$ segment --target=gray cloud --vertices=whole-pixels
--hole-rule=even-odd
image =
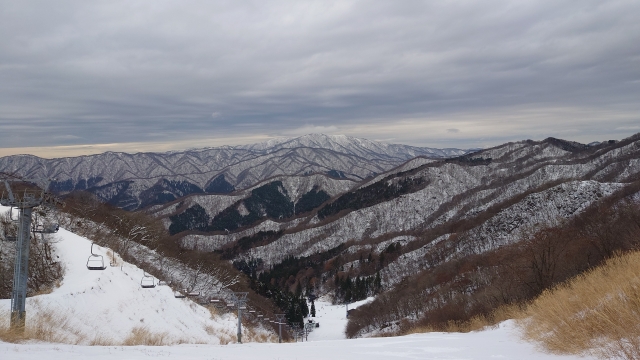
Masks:
[[[415,145],[472,147],[525,138],[557,136],[586,141],[629,136],[640,121],[640,25],[637,20],[640,4],[636,1],[479,1],[473,2],[249,1],[191,1],[15,2],[6,0],[0,6],[0,133],[0,148],[113,143],[169,142],[229,138],[245,138],[299,134],[308,129],[373,138],[388,138]]]

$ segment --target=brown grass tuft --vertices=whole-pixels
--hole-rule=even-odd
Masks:
[[[146,327],[134,327],[128,337],[124,340],[123,345],[128,346],[142,345],[151,346],[159,346],[168,345],[168,334],[163,332],[164,333],[153,333],[149,331]]]
[[[550,352],[564,354],[591,354],[604,358],[640,359],[640,252],[634,252],[610,259],[602,266],[588,272],[552,290],[543,292],[539,298],[534,301],[527,311],[528,319],[519,322],[523,329],[526,338],[537,342]]]
[[[8,320],[0,326],[0,340],[8,342],[17,343],[29,340],[38,340],[55,343],[63,343],[78,344],[84,340],[84,336],[78,331],[70,331],[67,319],[53,311],[46,309],[40,309],[37,311],[27,312],[27,321],[24,331],[16,331],[9,327],[9,311],[0,312],[0,318]],[[36,302],[34,308],[40,305]],[[62,330],[67,330],[66,336]],[[74,336],[70,339],[69,334]]]
[[[89,343],[90,346],[112,346],[116,345],[116,342],[112,339],[108,337],[101,334],[96,334],[92,340]]]

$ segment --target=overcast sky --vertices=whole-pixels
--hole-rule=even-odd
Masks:
[[[557,137],[584,142],[624,138],[640,131],[640,1],[535,0],[494,1],[273,1],[26,1],[0,0],[0,156],[17,153],[32,153],[46,157],[106,151],[154,151],[257,142],[270,138],[311,133],[342,134],[389,142],[434,147],[485,147],[516,140]]]

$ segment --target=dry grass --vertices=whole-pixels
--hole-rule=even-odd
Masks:
[[[230,343],[232,343],[236,341],[236,336],[234,335],[228,334],[224,333],[226,334],[221,334],[219,335],[220,345],[226,345]]]
[[[444,327],[422,326],[413,326],[410,324],[400,325],[401,330],[399,334],[403,335],[415,333],[438,332],[454,332],[465,333],[473,331],[477,331],[497,326],[501,322],[511,319],[521,319],[524,315],[525,305],[517,304],[511,305],[503,305],[493,311],[488,315],[477,315],[466,321],[449,321]],[[396,334],[388,334],[391,335],[398,335]]]
[[[123,345],[128,346],[142,345],[151,346],[158,346],[169,345],[168,338],[168,334],[164,332],[162,333],[153,333],[145,327],[134,327],[128,337],[123,341]]]
[[[33,297],[42,295],[46,295],[51,293],[62,284],[62,278],[64,275],[64,270],[65,269],[61,270],[61,275],[60,279],[58,279],[52,284],[50,286],[44,287],[38,291],[32,292],[34,293],[29,293],[28,297]]]
[[[640,359],[640,251],[612,258],[602,266],[580,276],[550,291],[546,291],[530,305],[527,311],[528,319],[520,321],[526,338],[537,342],[550,352],[565,354],[591,354],[604,358]]]
[[[20,343],[31,340],[38,340],[51,343],[82,344],[96,346],[134,346],[138,345],[155,346],[174,345],[188,343],[194,343],[194,339],[174,338],[165,332],[155,333],[145,327],[135,327],[123,341],[117,341],[103,334],[84,334],[78,329],[74,328],[65,314],[47,309],[39,301],[35,300],[29,306],[34,310],[27,312],[26,327],[23,332],[12,330],[9,325],[10,311],[0,311],[0,341],[15,343]],[[277,336],[263,331],[255,331],[252,326],[243,325],[243,342],[277,342]],[[235,329],[218,329],[210,325],[205,325],[204,330],[213,338],[218,338],[221,344],[236,343]],[[197,343],[210,343],[205,339],[199,339]]]
[[[273,343],[278,343],[278,335],[270,332],[268,333],[261,331],[262,332],[257,332],[252,329],[248,327],[243,327],[243,342],[253,342],[264,343],[268,342]],[[284,333],[284,328],[283,331]]]
[[[90,340],[89,343],[90,346],[111,346],[116,345],[116,342],[112,339],[104,335],[100,334],[96,334],[93,339]]]
[[[78,344],[85,340],[85,337],[78,331],[71,330],[65,317],[53,311],[40,309],[39,311],[27,312],[27,321],[24,331],[16,331],[9,327],[9,311],[0,312],[0,318],[7,319],[0,327],[0,340],[8,342],[17,343],[29,340],[38,340],[55,343],[63,343]]]
[[[244,343],[253,342],[263,343],[270,342],[278,342],[278,335],[271,332],[266,332],[263,330],[255,331],[260,328],[256,326],[255,322],[250,320],[250,318],[243,314],[242,327],[242,338]],[[235,331],[216,329],[208,325],[203,328],[209,335],[217,337],[220,339],[220,344],[225,345],[229,343],[235,343],[237,340],[237,335]],[[226,312],[211,305],[204,306],[209,310],[212,320],[216,320]]]

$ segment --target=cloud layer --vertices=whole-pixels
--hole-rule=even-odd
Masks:
[[[503,141],[554,136],[584,141],[624,137],[636,132],[640,119],[640,3],[636,1],[561,1],[321,1],[151,1],[33,1],[6,1],[0,4],[0,145],[5,154],[15,147],[70,146],[93,144],[162,144],[162,148],[178,148],[187,143],[219,144],[221,140],[288,136],[312,132],[338,133],[417,145],[445,147],[470,147],[494,145]]]

